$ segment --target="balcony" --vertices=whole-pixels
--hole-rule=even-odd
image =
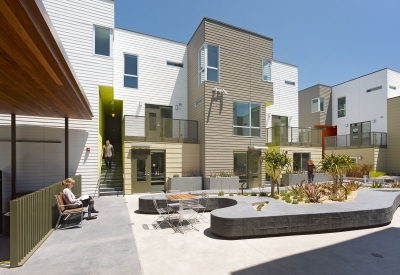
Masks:
[[[277,126],[275,127],[267,128],[267,146],[286,146],[309,147],[322,147],[322,130],[317,129],[305,128],[292,127],[282,126]]]
[[[174,119],[139,116],[125,116],[123,122],[125,138],[125,141],[152,142],[179,143],[187,143],[198,144],[198,122],[193,120]]]
[[[353,148],[387,148],[387,133],[383,132],[369,132],[365,133],[342,135],[325,137],[325,149]]]

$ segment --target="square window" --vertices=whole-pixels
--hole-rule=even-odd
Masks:
[[[325,112],[325,99],[323,98],[314,98],[316,99],[312,99],[311,104],[312,113],[319,112]]]
[[[233,135],[244,136],[260,137],[261,131],[261,105],[252,103],[242,102],[233,102]]]

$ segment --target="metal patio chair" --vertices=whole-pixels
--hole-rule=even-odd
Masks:
[[[64,229],[75,227],[82,227],[83,216],[84,214],[84,209],[83,207],[75,208],[68,209],[69,204],[65,204],[62,193],[61,192],[57,195],[55,195],[55,198],[57,205],[59,213],[59,217],[55,227],[55,230],[60,229],[60,224],[61,219],[63,216],[67,216],[66,219],[71,215],[74,214],[80,214],[81,219],[79,224],[74,225],[66,227],[61,228]]]
[[[208,217],[207,219],[204,215],[204,213],[208,205],[209,199],[209,193],[206,192],[201,195],[202,196],[199,201],[199,205],[197,208],[195,205],[194,210],[198,211],[197,212],[196,219],[199,223],[201,219],[202,220],[208,221]]]
[[[194,225],[196,222],[196,218],[192,218],[197,215],[197,211],[196,211],[192,208],[199,205],[198,199],[185,199],[180,201],[180,205],[178,213],[179,214],[179,218],[178,222],[180,231],[184,234],[184,223],[186,222],[189,230],[193,230],[199,231]]]
[[[171,207],[174,211],[175,209],[173,208],[179,208],[179,202],[177,203],[173,203],[169,201],[167,197],[166,198],[167,206]],[[178,194],[182,191],[178,190],[167,190],[166,193],[166,195],[171,194]]]
[[[162,208],[158,207],[157,201],[155,196],[152,196],[154,206],[159,215],[157,219],[157,220],[152,223],[155,229],[161,228],[161,226],[163,223],[167,223],[170,227],[174,228],[173,224],[169,223],[172,218],[172,213],[174,213],[174,210],[170,207],[167,205],[166,207]],[[162,219],[161,223],[158,222]]]

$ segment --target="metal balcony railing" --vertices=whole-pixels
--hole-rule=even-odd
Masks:
[[[353,134],[325,137],[325,148],[351,147],[352,148],[369,148],[374,147],[387,148],[387,133],[383,132],[368,132],[366,133]]]
[[[139,116],[132,116],[128,115],[124,117],[124,124],[125,141],[163,142],[176,143],[198,143],[198,122],[194,120],[187,120]]]
[[[277,126],[275,127],[267,128],[267,146],[296,146],[303,147],[301,146],[312,147],[322,147],[322,130],[318,129],[305,128],[282,126]]]

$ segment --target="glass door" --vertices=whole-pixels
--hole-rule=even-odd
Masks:
[[[353,123],[355,124],[351,124],[350,129],[350,146],[357,146],[361,144],[361,123]]]
[[[165,151],[151,151],[151,192],[163,192],[165,189],[165,179],[166,181],[165,174]]]
[[[151,171],[150,166],[151,168],[150,149],[132,149],[131,175],[132,193],[144,193],[151,192]]]
[[[280,144],[280,141],[288,142],[288,117],[272,115],[272,127],[274,127],[273,130],[273,142],[278,142],[276,143]]]

